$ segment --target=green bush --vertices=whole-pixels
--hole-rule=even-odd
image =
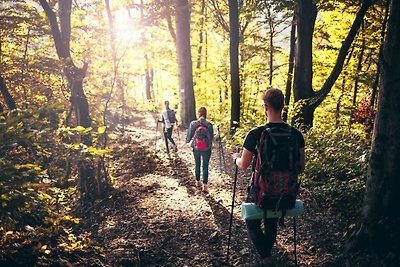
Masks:
[[[305,133],[306,145],[306,168],[304,173],[301,178],[302,182],[302,186],[307,188],[313,195],[319,204],[337,209],[338,211],[348,213],[346,217],[350,219],[361,210],[365,188],[370,144],[369,141],[346,129],[337,129],[333,132],[329,132],[314,128]]]
[[[1,207],[0,216],[0,233],[3,231],[24,229],[24,226],[53,225],[56,220],[68,213],[60,208],[68,199],[72,199],[76,193],[74,188],[61,189],[56,187],[62,176],[65,151],[64,146],[54,138],[58,120],[58,116],[61,110],[58,106],[52,105],[33,111],[14,111],[9,114],[4,114],[4,121],[0,126],[0,203]]]

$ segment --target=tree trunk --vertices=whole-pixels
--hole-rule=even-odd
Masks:
[[[201,68],[202,56],[203,49],[204,43],[204,39],[205,29],[204,25],[206,21],[206,15],[207,17],[206,10],[205,0],[202,0],[201,5],[201,14],[200,25],[199,40],[199,44],[197,54],[197,61],[196,68],[199,69]]]
[[[195,99],[193,85],[193,72],[190,39],[190,13],[188,0],[175,0],[176,16],[176,43],[179,72],[179,88],[181,107],[181,124],[186,128],[190,123],[190,122],[196,118],[195,105]]]
[[[297,21],[297,40],[295,65],[294,86],[294,101],[295,103],[301,100],[306,100],[311,98],[314,94],[312,86],[313,71],[312,70],[312,41],[317,11],[316,4],[310,0],[300,0],[297,2],[295,14]],[[313,112],[304,105],[301,114],[294,114],[293,120],[311,126],[313,122]]]
[[[89,112],[89,107],[87,99],[83,89],[83,80],[86,74],[87,66],[86,62],[82,68],[76,67],[72,60],[70,53],[71,16],[72,0],[67,0],[59,1],[59,15],[60,27],[58,24],[56,15],[46,0],[40,0],[40,3],[44,10],[49,20],[58,57],[64,62],[64,73],[67,78],[69,87],[71,91],[71,103],[76,115],[76,124],[86,128],[91,126],[91,118]],[[84,202],[93,200],[103,195],[106,190],[102,185],[102,180],[96,180],[94,167],[94,163],[87,159],[78,159],[78,164],[79,182],[78,186],[81,193],[81,200]],[[84,134],[81,138],[82,143],[88,146],[92,146],[92,140],[90,135]]]
[[[111,100],[114,90],[115,85],[117,81],[117,72],[118,67],[116,54],[115,41],[115,35],[114,18],[111,9],[109,0],[105,0],[105,4],[106,8],[109,27],[110,43],[111,52],[113,65],[113,74],[111,78],[111,83],[107,98],[105,103],[105,107],[103,113],[103,125],[106,126],[107,124],[107,116],[109,104]],[[108,139],[107,130],[104,130],[106,131],[102,134],[103,144],[103,148],[106,148]]]
[[[274,68],[273,63],[274,45],[273,40],[275,32],[274,31],[274,27],[273,20],[271,16],[271,8],[269,5],[267,6],[268,22],[270,31],[269,34],[269,43],[270,47],[269,56],[269,63],[270,67],[269,72],[269,85],[271,88],[273,81],[273,72]]]
[[[28,32],[27,32],[25,45],[24,50],[24,54],[23,58],[24,64],[23,68],[21,68],[21,81],[20,81],[22,88],[23,86],[24,104],[24,108],[27,109],[28,107],[28,99],[27,86],[25,83],[25,74],[28,73],[28,68],[29,64],[28,57],[28,53],[30,37],[30,30],[28,27]]]
[[[399,240],[400,238],[398,228],[400,221],[400,215],[398,212],[398,194],[400,190],[400,128],[398,124],[400,117],[400,45],[400,1],[391,1],[391,10],[388,22],[388,29],[386,43],[384,44],[382,56],[382,86],[380,90],[377,113],[374,128],[373,140],[370,158],[366,192],[364,206],[364,232],[367,238],[367,243],[373,252],[384,253],[393,252],[398,255],[400,251]]]
[[[296,44],[296,15],[294,14],[293,16],[291,28],[290,41],[290,50],[289,57],[288,74],[286,83],[285,94],[285,98],[284,100],[285,106],[283,114],[283,119],[286,123],[288,116],[288,107],[290,102],[292,87],[293,75],[294,63],[294,59]]]
[[[335,125],[337,129],[340,125],[340,120],[339,122],[340,116],[340,111],[341,105],[345,90],[346,80],[346,76],[344,75],[343,74],[342,79],[341,92],[339,97],[338,98],[336,106],[335,117]]]
[[[6,104],[9,110],[13,110],[17,109],[16,103],[15,102],[13,98],[9,92],[4,80],[3,77],[0,76],[0,90]]]
[[[359,82],[362,69],[362,65],[364,56],[365,46],[365,42],[364,27],[364,23],[362,22],[361,26],[362,40],[362,44],[360,49],[359,58],[358,56],[357,70],[355,79],[354,84],[353,97],[352,104],[354,108],[357,104],[357,102],[358,86]]]
[[[146,95],[146,99],[148,100],[152,99],[152,78],[150,74],[151,73],[150,66],[150,61],[148,57],[147,52],[144,56],[145,62],[145,79]]]
[[[240,121],[240,90],[239,67],[239,19],[238,2],[235,0],[229,0],[229,7],[230,43],[230,66],[231,88],[231,122],[230,120],[231,128],[231,133],[234,132],[239,125]]]
[[[152,92],[153,82],[151,74],[151,69],[148,51],[144,51],[145,67],[145,81],[146,95],[146,99],[148,100],[152,99]],[[140,3],[140,17],[142,21],[145,20],[144,11],[144,4],[143,0],[141,0]],[[141,34],[142,42],[143,46],[146,46],[147,42],[146,36],[145,33],[146,30],[144,29]]]

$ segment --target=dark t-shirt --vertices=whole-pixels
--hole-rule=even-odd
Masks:
[[[268,123],[264,126],[261,126],[249,131],[246,137],[244,142],[243,147],[250,151],[254,154],[256,154],[256,148],[257,142],[260,138],[262,132],[265,128],[265,126],[272,128],[274,127],[285,128],[289,125],[285,123]],[[299,148],[300,149],[305,147],[305,141],[303,136],[301,132],[297,129],[293,127],[292,128],[294,132],[294,133],[297,137]]]

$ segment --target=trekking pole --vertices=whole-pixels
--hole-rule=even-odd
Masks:
[[[218,144],[218,148],[219,164],[220,170],[222,173],[222,157],[221,148],[220,135],[219,126],[217,126],[217,130]]]
[[[167,132],[165,131],[166,129],[164,125],[163,132],[165,142],[166,150],[166,151],[169,157],[169,149],[167,136]]]
[[[181,143],[180,136],[180,132],[179,125],[177,125],[176,130],[177,128],[178,136],[178,142]]]
[[[221,139],[220,137],[219,141],[221,149],[222,160],[224,168],[225,173],[227,173],[226,163],[225,158],[224,150]]]
[[[156,150],[157,141],[158,137],[158,124],[159,124],[157,119],[156,124],[156,132],[154,146],[154,150]]]
[[[229,228],[228,242],[227,255],[227,262],[229,262],[229,253],[230,249],[231,233],[233,217],[234,203],[236,188],[237,177],[238,171],[238,167],[235,163],[235,169],[234,182],[233,193],[231,209],[230,223]],[[239,148],[238,148],[237,149],[238,154],[240,150]]]

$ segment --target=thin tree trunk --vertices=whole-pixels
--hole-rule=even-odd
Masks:
[[[269,68],[270,66],[269,73],[269,86],[272,86],[273,80],[273,68],[274,70],[273,63],[274,45],[273,41],[274,35],[274,27],[271,15],[270,6],[267,7],[268,21],[270,30],[269,35],[269,43],[270,47],[269,56]]]
[[[288,107],[290,102],[292,87],[293,78],[294,62],[294,58],[296,46],[296,16],[294,13],[291,26],[290,41],[290,51],[289,55],[288,74],[286,83],[285,94],[285,98],[284,100],[285,106],[283,114],[283,119],[286,123],[288,116]]]
[[[152,89],[153,83],[151,73],[150,75],[151,71],[149,56],[147,51],[144,52],[145,66],[145,71],[144,69],[145,75],[145,83],[146,95],[146,99],[148,100],[152,99]],[[140,16],[141,20],[145,20],[144,15],[144,4],[143,0],[141,0],[140,3]],[[146,46],[147,40],[146,41],[145,28],[141,33],[142,42],[143,46]]]
[[[105,0],[105,4],[106,8],[108,21],[109,25],[110,45],[113,65],[113,75],[111,81],[110,90],[106,101],[105,106],[103,113],[103,126],[107,126],[107,119],[108,107],[113,94],[113,93],[117,78],[117,61],[115,43],[115,34],[114,19],[111,11],[110,4],[109,0]],[[107,131],[107,127],[106,129],[103,134],[104,140],[103,144],[103,148],[107,147],[108,138]]]
[[[204,30],[204,26],[206,19],[207,14],[206,13],[206,9],[205,0],[202,0],[201,7],[201,15],[200,24],[199,41],[199,45],[197,53],[197,63],[196,68],[199,69],[201,68],[202,56],[202,52],[204,44],[204,34],[206,34]]]
[[[29,28],[26,37],[26,39],[24,51],[24,57],[23,55],[24,62],[24,66],[21,71],[21,85],[23,89],[24,97],[24,108],[26,109],[28,106],[28,101],[27,90],[25,82],[25,73],[27,73],[28,69],[28,61],[27,57],[29,44],[30,33],[30,29]]]
[[[371,96],[370,101],[370,107],[374,107],[376,103],[376,98],[378,91],[378,87],[380,79],[381,71],[380,64],[381,66],[381,58],[379,55],[379,59],[376,63],[376,68],[377,70],[372,88]],[[383,44],[386,32],[387,22],[388,22],[389,10],[390,0],[386,0],[385,5],[385,13],[383,23],[382,21],[381,36],[380,43],[381,43],[379,51],[380,53],[382,50]]]
[[[231,128],[231,133],[234,132],[239,125],[240,121],[240,89],[239,66],[239,19],[238,2],[235,0],[229,0],[229,18],[230,32],[230,66],[231,88],[231,122],[230,120]]]
[[[358,58],[357,69],[357,74],[355,78],[354,85],[353,95],[353,99],[352,103],[353,107],[355,107],[357,103],[358,86],[362,69],[362,66],[365,48],[365,44],[364,27],[364,23],[362,23],[361,27],[362,39],[362,43],[360,53]]]
[[[145,82],[146,94],[146,98],[147,100],[151,100],[152,98],[152,81],[150,73],[151,72],[150,67],[150,61],[146,52],[144,56],[145,62]]]
[[[343,96],[344,96],[346,80],[346,75],[343,75],[342,78],[342,82],[340,95],[337,102],[335,114],[335,124],[336,128],[339,127],[340,123],[340,110]]]

